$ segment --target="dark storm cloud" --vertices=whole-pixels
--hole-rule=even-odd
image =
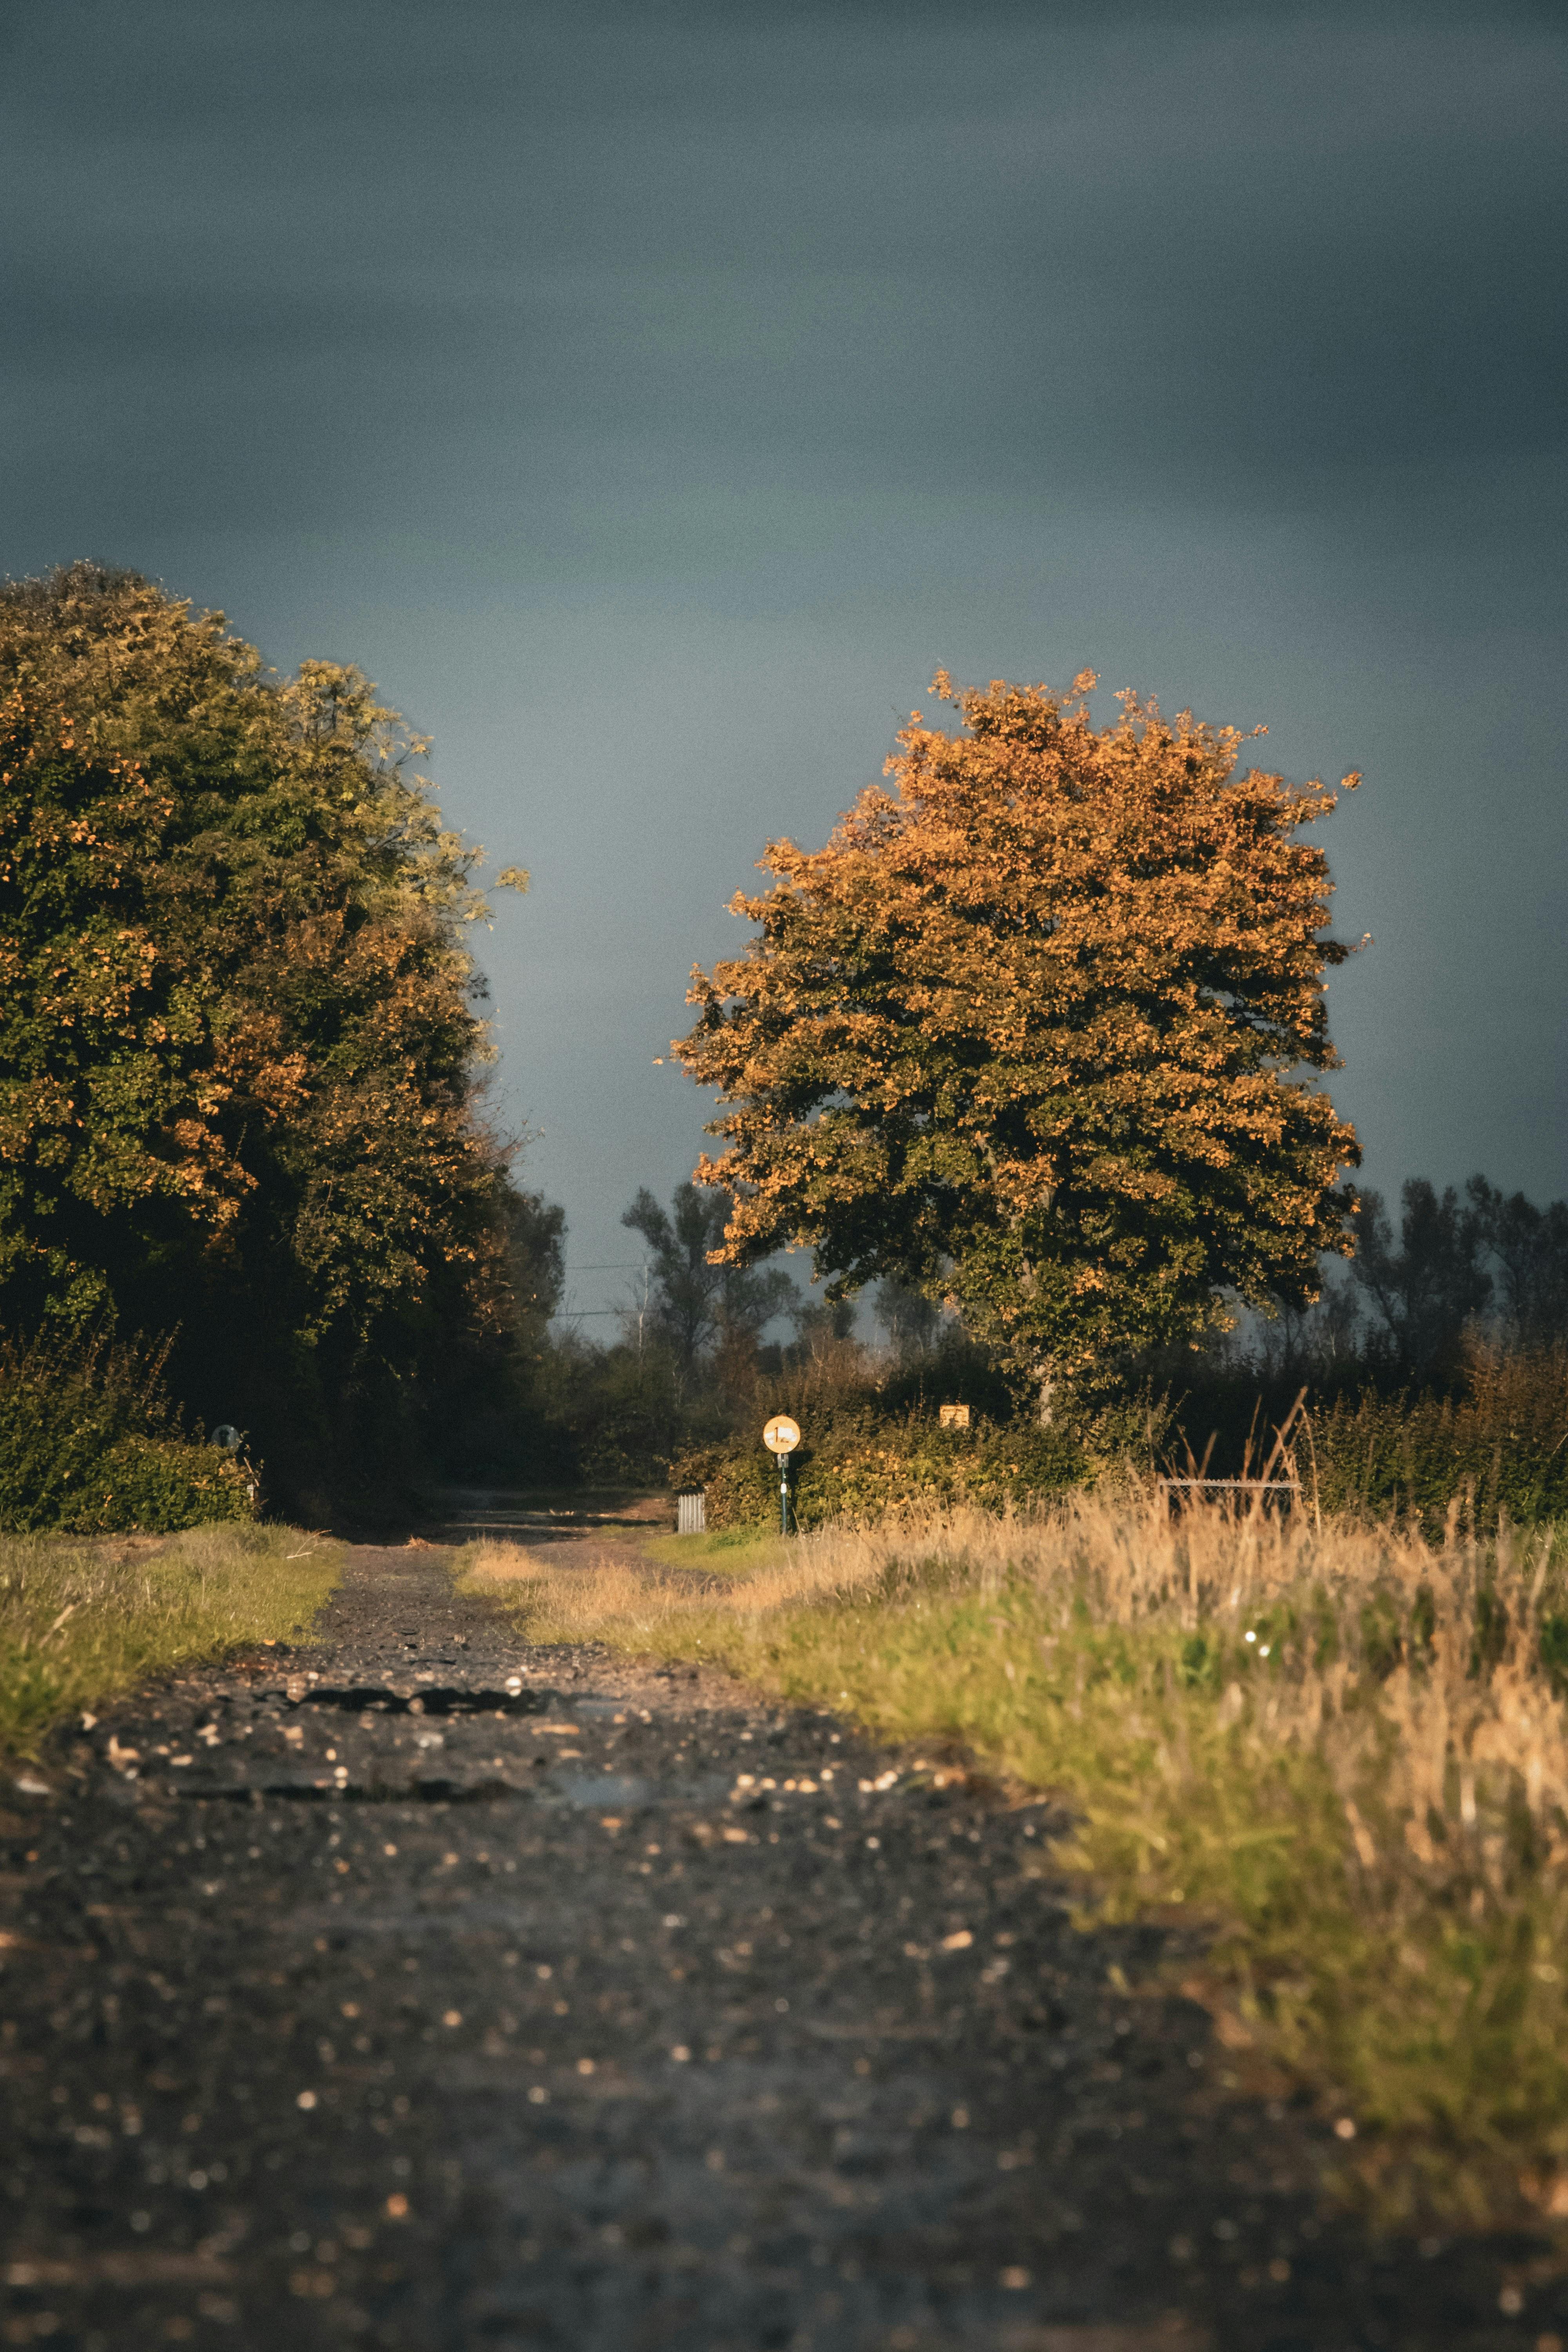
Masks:
[[[19,429],[64,430],[108,496],[159,479],[194,512],[211,487],[235,497],[234,444],[256,453],[252,496],[314,504],[325,478],[373,508],[390,460],[401,491],[443,502],[452,491],[438,453],[410,484],[396,455],[411,431],[530,438],[540,462],[526,494],[545,505],[572,488],[573,450],[659,448],[662,475],[789,467],[829,488],[1006,485],[1024,499],[1072,488],[1244,502],[1359,497],[1382,467],[1523,457],[1560,446],[1565,326],[1547,289],[1568,228],[1557,162],[1563,46],[1527,13],[1506,43],[1494,16],[1342,13],[1000,10],[951,36],[925,11],[599,13],[313,9],[64,11],[18,45],[13,90],[36,81],[16,136],[33,157],[12,215],[12,349],[21,384]],[[76,25],[80,51],[70,75],[42,72]]]
[[[581,1255],[619,1258],[624,1200],[691,1167],[701,1111],[651,1059],[679,1022],[685,968],[735,943],[719,908],[771,834],[815,839],[868,777],[932,667],[1066,679],[1086,661],[1218,718],[1275,722],[1269,755],[1294,772],[1364,766],[1370,783],[1332,838],[1343,929],[1379,941],[1334,984],[1345,1100],[1385,1183],[1413,1169],[1563,1190],[1563,765],[1545,679],[1560,664],[1567,28],[1560,5],[1192,5],[1190,0],[792,5],[782,0],[559,7],[473,0],[59,1],[0,17],[0,245],[5,274],[0,571],[91,553],[152,569],[290,663],[308,651],[362,659],[436,742],[449,813],[536,870],[534,898],[505,915],[489,949],[510,1105],[548,1129],[528,1167],[569,1201]]]

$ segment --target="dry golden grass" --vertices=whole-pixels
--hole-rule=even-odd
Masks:
[[[706,1538],[653,1538],[632,1559],[627,1547],[601,1552],[587,1543],[562,1552],[559,1565],[546,1553],[509,1544],[476,1544],[463,1556],[462,1569],[480,1588],[524,1587],[528,1607],[547,1612],[553,1640],[615,1639],[623,1646],[623,1634],[606,1635],[606,1624],[651,1632],[664,1622],[716,1606],[755,1615],[838,1593],[844,1579],[825,1535],[781,1539],[774,1535],[727,1535]]]
[[[1487,1542],[1376,1527],[1194,1511],[1174,1519],[1151,1497],[1079,1495],[1028,1517],[961,1513],[740,1545],[667,1538],[640,1563],[622,1554],[557,1562],[479,1551],[469,1561],[481,1581],[507,1580],[535,1636],[709,1658],[789,1698],[837,1704],[884,1736],[958,1742],[1012,1780],[1061,1792],[1074,1817],[1057,1859],[1084,1874],[1093,1911],[1193,1919],[1209,1937],[1202,1975],[1242,2069],[1311,2084],[1343,2132],[1341,2179],[1392,2219],[1568,2218],[1568,1724],[1552,1670],[1568,1657],[1567,1555],[1551,1528]]]

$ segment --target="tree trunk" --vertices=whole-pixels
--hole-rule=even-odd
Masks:
[[[1054,1402],[1057,1384],[1054,1363],[1049,1362],[1037,1368],[1037,1419],[1040,1428],[1049,1428],[1054,1424]]]

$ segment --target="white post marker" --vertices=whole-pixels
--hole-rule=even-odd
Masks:
[[[798,1424],[788,1415],[775,1415],[764,1425],[763,1443],[779,1462],[780,1474],[780,1536],[788,1536],[789,1505],[789,1458],[791,1452],[800,1445],[801,1433]]]

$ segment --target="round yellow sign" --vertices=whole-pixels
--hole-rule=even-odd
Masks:
[[[789,1416],[778,1415],[769,1420],[763,1432],[763,1442],[766,1447],[777,1455],[783,1455],[794,1450],[800,1444],[800,1432],[797,1423]]]

